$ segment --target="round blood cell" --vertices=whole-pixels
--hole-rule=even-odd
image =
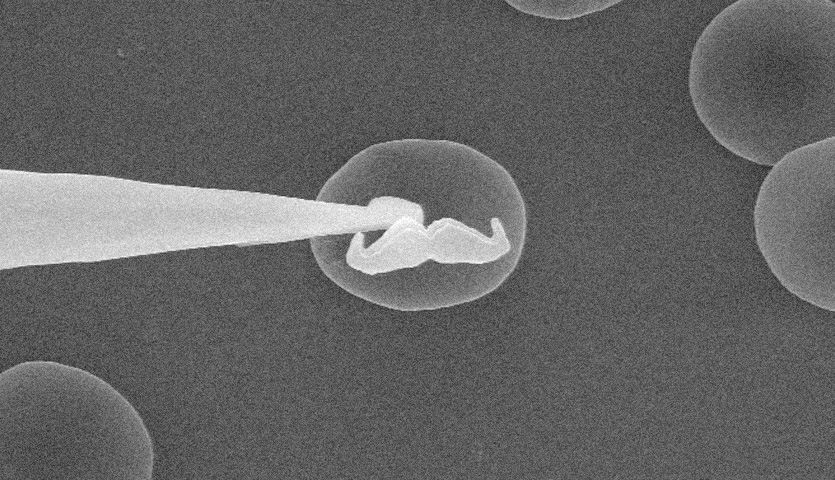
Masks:
[[[623,0],[505,0],[509,5],[523,13],[545,18],[560,20],[567,20],[580,17],[603,10],[622,1]]]
[[[776,164],[762,184],[755,207],[755,228],[757,243],[771,270],[783,286],[801,299],[823,308],[835,311],[835,204],[835,136],[792,151]]]
[[[20,364],[0,373],[0,474],[1,478],[40,479],[74,479],[147,480],[152,478],[153,456],[151,439],[139,415],[127,400],[107,383],[86,371],[53,362],[34,361]]]
[[[835,135],[835,12],[835,4],[829,0],[740,0],[725,9],[711,21],[698,40],[691,56],[689,82],[690,94],[698,116],[718,142],[737,155],[762,165],[772,165],[789,152],[800,147]]]
[[[391,271],[370,261],[367,269],[352,268],[345,252],[358,250],[357,245],[351,245],[352,237],[344,235],[313,238],[311,242],[313,253],[323,272],[346,291],[376,304],[398,310],[426,310],[452,306],[477,299],[496,289],[516,267],[523,248],[526,226],[526,210],[520,192],[508,172],[492,159],[468,146],[450,141],[413,139],[386,142],[371,146],[356,155],[327,181],[317,197],[318,201],[364,205],[378,197],[393,196],[422,205],[426,224],[433,223],[425,232],[419,232],[421,226],[404,227],[402,234],[388,243],[381,255],[398,256],[400,268]],[[378,231],[367,235],[363,243],[373,245],[384,233]],[[475,258],[491,258],[486,263],[469,263],[462,261],[469,253]],[[497,229],[500,233],[493,244],[488,239]],[[495,259],[489,255],[497,250],[503,254]],[[505,240],[510,248],[501,248]]]

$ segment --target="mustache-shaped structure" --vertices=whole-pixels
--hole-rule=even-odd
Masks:
[[[378,240],[368,247],[364,247],[365,236],[362,232],[356,233],[352,239],[346,258],[348,265],[357,270],[370,275],[390,272],[406,268],[414,268],[430,260],[445,264],[482,264],[494,261],[510,251],[510,245],[500,220],[496,218],[491,219],[492,237],[487,237],[477,230],[451,218],[443,218],[434,222],[428,227],[424,227],[421,222],[409,217],[403,217],[394,223]]]

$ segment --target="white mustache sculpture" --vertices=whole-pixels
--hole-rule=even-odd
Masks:
[[[388,272],[404,268],[413,268],[431,260],[446,264],[466,263],[473,264],[482,264],[494,261],[509,252],[510,245],[501,222],[496,218],[491,219],[492,237],[488,238],[478,231],[454,219],[443,218],[434,222],[428,227],[423,227],[422,222],[409,217],[403,217],[396,222],[375,242],[367,248],[364,247],[365,236],[361,232],[354,235],[346,256],[347,264],[357,270],[370,275]]]
[[[423,227],[424,215],[421,205],[400,198],[387,196],[375,198],[366,206],[346,205],[251,192],[156,184],[103,176],[0,170],[0,269],[52,264],[99,261],[190,249],[230,245],[242,246],[288,242],[321,236],[357,233],[345,258],[351,267],[370,275],[416,266],[430,259],[442,263],[486,263],[504,255],[510,248],[500,222],[493,218],[494,237],[490,239],[457,221],[446,218],[433,223],[428,229]],[[364,231],[386,230],[382,238],[368,249],[363,249]]]

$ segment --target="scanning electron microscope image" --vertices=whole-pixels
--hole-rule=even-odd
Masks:
[[[833,439],[835,416],[835,2],[828,0],[312,0],[300,1],[0,0],[0,480],[278,480],[824,479],[835,478]]]

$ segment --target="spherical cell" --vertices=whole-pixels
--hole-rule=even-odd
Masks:
[[[504,0],[515,9],[523,13],[544,18],[560,20],[567,20],[580,17],[603,10],[622,1],[623,0]]]
[[[759,164],[773,165],[791,150],[835,135],[835,20],[835,4],[830,0],[740,0],[723,10],[707,27],[698,39],[691,57],[689,80],[690,94],[698,116],[718,142],[735,154]]]
[[[458,263],[446,264],[430,260],[415,267],[372,275],[351,268],[345,260],[352,236],[348,235],[315,238],[311,240],[312,249],[319,266],[330,279],[348,292],[376,304],[401,311],[428,310],[452,306],[477,299],[495,290],[515,269],[522,252],[526,229],[526,210],[521,194],[508,172],[496,162],[471,147],[450,141],[412,139],[385,142],[368,147],[353,157],[327,181],[317,197],[318,201],[364,205],[376,197],[387,196],[399,197],[423,205],[426,225],[442,218],[453,218],[489,237],[491,233],[491,218],[499,218],[510,244],[510,250],[496,260],[481,264]],[[383,232],[369,232],[365,241],[366,246],[380,238]]]
[[[785,288],[803,300],[825,309],[835,311],[835,204],[835,136],[792,151],[776,164],[762,184],[755,207],[755,229],[757,242],[771,270]]]
[[[30,479],[69,479],[146,480],[152,478],[153,456],[151,439],[139,415],[123,396],[102,380],[83,370],[51,362],[34,361],[20,364],[0,373],[0,474],[1,478]]]

